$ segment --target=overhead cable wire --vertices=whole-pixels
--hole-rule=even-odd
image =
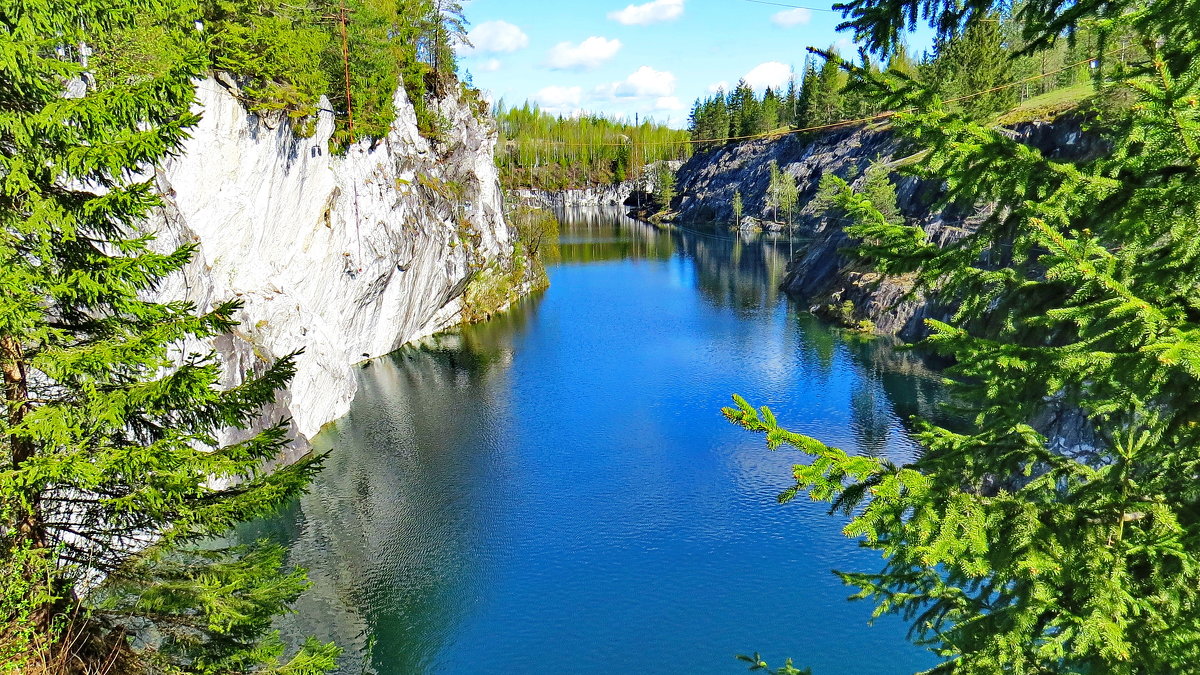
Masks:
[[[842,10],[838,10],[830,8],[822,8],[784,3],[774,2],[766,0],[744,0],[747,2],[764,5],[789,8],[803,9],[813,11],[817,11],[833,13],[843,13]],[[997,19],[976,18],[975,20],[995,22],[1000,21]]]
[[[833,13],[840,13],[840,11],[829,8],[822,8],[782,3],[765,0],[745,0],[745,1],[757,4],[781,7],[790,8],[803,9],[813,11],[817,11]]]

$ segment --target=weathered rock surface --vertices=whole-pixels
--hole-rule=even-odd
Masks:
[[[229,86],[211,79],[198,83],[197,106],[204,115],[182,154],[159,169],[156,180],[167,201],[161,217],[151,224],[163,249],[193,242],[198,250],[185,272],[172,278],[158,291],[161,299],[187,299],[203,310],[232,297],[244,302],[239,330],[206,346],[217,350],[232,386],[248,371],[260,371],[279,357],[300,350],[295,379],[267,417],[291,416],[297,437],[293,452],[304,452],[310,439],[322,426],[346,413],[356,390],[355,364],[460,322],[464,293],[474,269],[512,256],[514,237],[504,219],[494,159],[495,130],[475,119],[466,105],[444,101],[439,112],[450,120],[450,137],[437,148],[418,133],[415,115],[402,88],[395,95],[397,122],[384,140],[356,143],[342,156],[331,155],[327,145],[335,123],[331,113],[322,113],[313,137],[297,138],[289,125],[247,112]]]
[[[854,244],[843,230],[845,223],[830,217],[815,200],[821,178],[830,172],[842,177],[857,176],[852,185],[860,183],[872,162],[891,162],[902,157],[902,146],[885,125],[847,128],[810,137],[792,136],[729,145],[694,155],[678,172],[678,196],[673,206],[681,222],[734,222],[732,205],[735,191],[741,192],[745,212],[740,228],[778,230],[787,228],[808,241],[792,260],[783,286],[790,294],[806,301],[814,312],[829,315],[828,308],[851,301],[855,319],[870,319],[878,331],[912,340],[924,333],[923,319],[945,313],[922,297],[913,297],[908,279],[884,278],[856,264],[841,252]],[[942,186],[893,173],[900,211],[909,223],[921,226],[932,240],[943,245],[963,236],[985,212],[932,211]],[[1082,131],[1079,118],[1064,117],[1052,122],[1025,123],[1009,131],[1014,137],[1057,159],[1078,159],[1103,150],[1099,139]],[[767,202],[771,162],[796,180],[800,196],[791,226],[784,226],[782,215],[774,213]]]
[[[513,202],[546,208],[589,208],[624,204],[638,189],[638,184],[632,180],[621,183],[569,190],[551,191],[523,189],[509,191],[509,197]]]
[[[657,173],[656,169],[659,164],[665,164],[673,171],[677,171],[684,163],[680,161],[664,161],[645,165],[642,178],[608,185],[601,185],[585,188],[552,191],[529,189],[520,189],[510,190],[508,196],[512,202],[545,208],[586,208],[611,206],[634,205],[638,198],[647,199],[657,188]]]

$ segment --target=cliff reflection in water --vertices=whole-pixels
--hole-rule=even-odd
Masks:
[[[734,654],[766,646],[773,657],[798,656],[822,673],[901,673],[929,665],[921,652],[904,641],[904,626],[886,617],[868,629],[869,605],[845,602],[846,591],[829,569],[878,564],[860,553],[820,505],[777,506],[772,497],[787,484],[794,455],[765,452],[761,438],[725,424],[718,411],[733,391],[777,408],[789,425],[855,451],[906,461],[913,454],[903,417],[935,412],[941,386],[913,355],[895,352],[884,340],[854,341],[790,306],[778,290],[788,255],[788,240],[652,227],[611,212],[565,214],[551,288],[488,322],[431,339],[365,365],[353,410],[318,439],[329,456],[311,491],[278,517],[240,532],[244,538],[269,537],[288,543],[293,563],[308,568],[314,586],[280,627],[291,644],[310,634],[346,646],[344,673],[735,672]]]
[[[743,309],[761,308],[776,303],[782,294],[779,288],[784,276],[792,245],[785,235],[735,233],[719,229],[700,229],[669,224],[659,227],[626,217],[622,209],[575,209],[560,213],[561,228],[558,263],[563,264],[639,260],[668,260],[674,255],[694,261],[698,277],[697,289],[716,306]]]
[[[674,241],[653,226],[626,217],[620,209],[614,208],[570,209],[558,213],[560,223],[559,256],[554,262],[558,264],[609,262],[631,260],[668,260],[675,252]]]
[[[316,449],[329,452],[325,465],[308,494],[279,517],[242,530],[243,539],[267,538],[288,543],[291,563],[308,569],[313,586],[299,601],[296,613],[281,620],[281,631],[292,645],[314,634],[345,647],[344,672],[420,673],[429,669],[440,646],[436,638],[451,630],[456,616],[468,611],[461,588],[480,582],[480,574],[470,554],[480,521],[469,514],[497,498],[486,478],[499,458],[487,452],[489,435],[496,434],[493,407],[479,400],[494,386],[503,390],[513,355],[511,340],[537,312],[537,298],[527,300],[513,311],[459,333],[435,337],[363,366],[359,392],[350,414],[324,431]],[[382,670],[363,663],[370,635],[383,636],[370,649]]]

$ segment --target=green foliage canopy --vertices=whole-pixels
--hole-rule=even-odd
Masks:
[[[319,463],[311,457],[269,473],[265,467],[289,440],[287,420],[273,420],[259,433],[251,430],[295,370],[291,356],[267,364],[232,388],[222,387],[223,371],[215,356],[187,346],[231,331],[239,304],[227,301],[202,310],[182,302],[155,303],[146,299],[167,275],[178,273],[194,254],[192,246],[161,252],[142,223],[160,204],[150,168],[179,149],[192,124],[193,79],[205,71],[206,51],[189,21],[156,27],[176,55],[123,84],[64,97],[64,87],[86,73],[70,49],[101,33],[130,34],[141,16],[194,16],[195,5],[155,0],[43,0],[0,7],[0,336],[4,407],[0,420],[0,663],[7,673],[64,664],[87,667],[107,663],[118,672],[322,672],[333,666],[336,647],[310,642],[289,659],[270,622],[306,587],[303,572],[285,569],[282,549],[267,544],[226,550],[211,543],[233,525],[268,513],[301,492]]]
[[[1031,38],[1024,37],[1027,15],[1020,11],[997,11],[956,31],[937,35],[933,50],[919,62],[911,56],[902,40],[893,42],[885,53],[886,60],[872,60],[870,52],[862,51],[853,60],[842,56],[834,45],[824,49],[811,48],[798,84],[794,77],[785,94],[767,89],[761,98],[742,81],[730,92],[721,92],[695,101],[689,119],[689,133],[705,149],[736,139],[762,135],[781,128],[809,129],[872,117],[884,111],[883,102],[859,86],[846,73],[843,66],[850,65],[873,73],[884,69],[899,77],[914,80],[947,101],[948,105],[983,118],[1011,109],[1019,102],[1077,85],[1093,75],[1090,61],[1103,51],[1102,44],[1120,43],[1120,66],[1145,58],[1145,51],[1127,26],[1081,22],[1068,37],[1050,44],[1040,42],[1031,50]]]
[[[358,138],[382,138],[394,120],[393,94],[402,85],[415,109],[421,133],[434,138],[441,131],[436,113],[426,100],[432,95],[444,97],[455,93],[457,64],[452,46],[465,40],[465,23],[460,6],[448,0],[314,0],[308,2],[227,0],[201,0],[186,11],[161,6],[141,11],[134,23],[88,36],[95,49],[96,85],[106,89],[160,74],[178,56],[177,27],[198,21],[199,34],[191,39],[203,41],[207,69],[226,71],[238,78],[246,104],[255,112],[282,112],[294,120],[300,133],[311,133],[321,97],[327,95],[338,123],[333,144],[341,147]]]
[[[557,116],[545,112],[527,102],[520,107],[509,107],[501,100],[492,108],[500,133],[496,155],[503,185],[507,188],[533,188],[553,190],[600,185],[642,178],[644,167],[657,161],[687,158],[691,151],[687,132],[673,129],[649,119],[634,124],[597,115]]]
[[[1132,35],[1142,51],[1119,64],[1100,60],[1099,69],[1138,97],[1132,110],[1097,122],[1111,149],[1099,158],[1072,163],[1051,160],[910,80],[854,74],[875,89],[878,103],[896,111],[894,129],[920,153],[908,170],[946,185],[944,204],[995,204],[986,220],[961,240],[942,246],[876,208],[871,198],[840,185],[837,206],[856,220],[849,232],[863,242],[865,254],[885,273],[912,273],[959,309],[951,323],[933,322],[928,345],[950,359],[957,404],[973,415],[967,429],[952,430],[923,423],[917,436],[924,454],[906,467],[876,457],[856,456],[784,428],[767,409],[756,409],[740,399],[724,413],[734,422],[765,434],[769,448],[796,447],[811,460],[794,468],[796,484],[782,499],[804,494],[851,515],[845,533],[885,555],[882,572],[841,574],[883,613],[898,613],[910,620],[915,636],[943,659],[933,673],[1136,673],[1191,672],[1200,660],[1200,496],[1195,477],[1200,459],[1200,304],[1200,66],[1200,24],[1178,18],[1200,15],[1197,0],[1133,2],[1030,0],[1016,11],[1024,46],[1033,57],[1083,27],[1096,28],[1103,48],[1105,36]],[[989,1],[851,0],[847,26],[872,49],[894,50],[900,32],[925,15],[944,37],[967,34],[1002,8]],[[1040,420],[1049,407],[1082,414],[1092,438],[1070,447]]]

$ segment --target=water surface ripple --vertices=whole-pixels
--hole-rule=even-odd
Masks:
[[[728,425],[718,412],[734,391],[773,408],[789,427],[852,451],[906,459],[914,450],[903,421],[913,413],[931,414],[940,392],[935,377],[882,343],[849,340],[792,306],[778,291],[790,243],[693,231],[660,231],[613,213],[587,212],[567,216],[549,289],[501,317],[368,364],[351,412],[318,439],[330,457],[310,493],[275,518],[240,531],[244,538],[271,537],[288,543],[292,562],[309,569],[314,586],[280,627],[291,642],[309,634],[344,645],[348,673],[744,673],[733,655],[758,650],[777,664],[787,655],[821,675],[912,672],[932,664],[927,654],[906,642],[903,623],[888,617],[869,625],[871,605],[852,602],[831,569],[876,570],[881,561],[839,534],[844,521],[805,499],[780,507],[774,497],[789,485],[794,453],[766,451],[761,438]]]

